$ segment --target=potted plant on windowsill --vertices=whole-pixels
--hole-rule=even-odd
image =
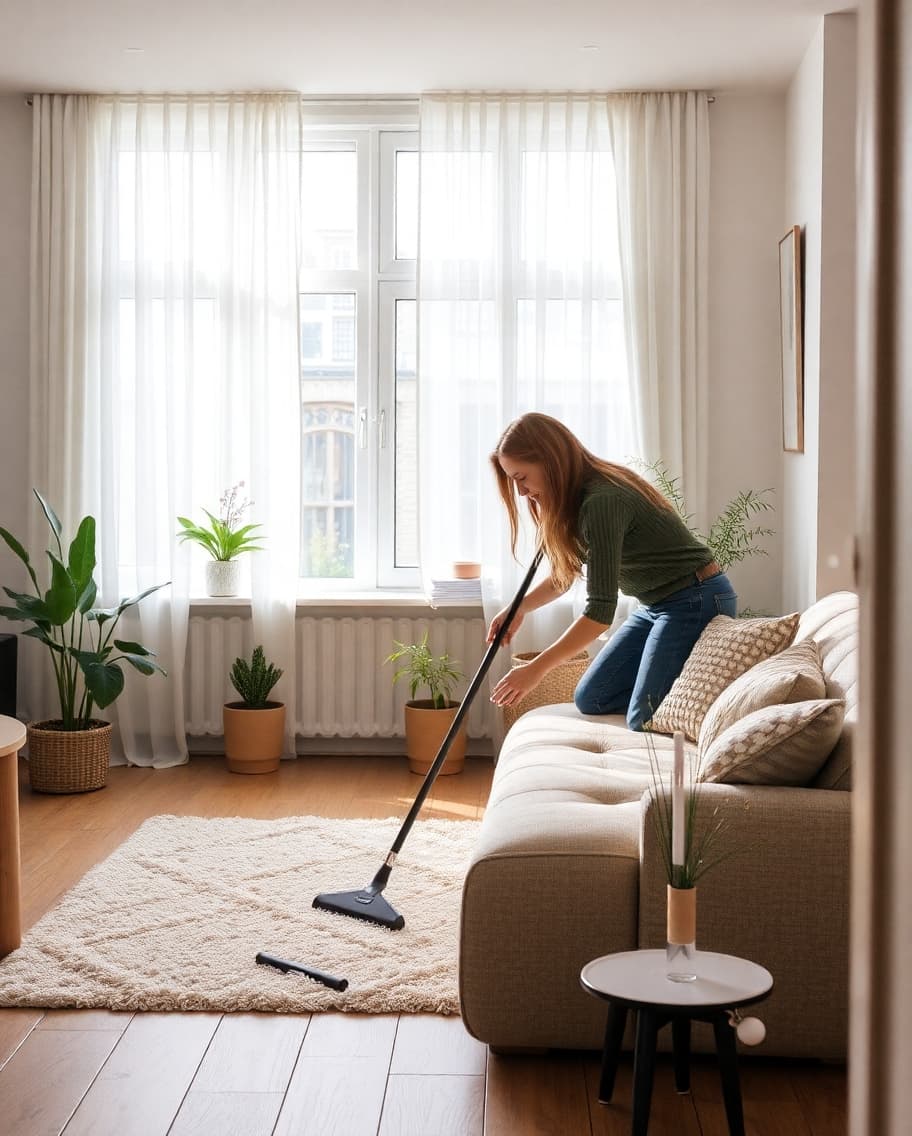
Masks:
[[[263,646],[254,648],[250,662],[240,657],[234,661],[229,679],[242,700],[226,703],[223,708],[223,724],[225,753],[228,769],[234,773],[251,774],[275,772],[279,767],[284,745],[285,703],[269,700],[269,694],[284,672],[266,661]]]
[[[255,531],[262,527],[259,523],[240,524],[243,513],[254,503],[249,500],[239,500],[239,494],[244,485],[243,480],[224,492],[220,500],[220,514],[218,518],[204,508],[209,524],[199,525],[184,516],[177,517],[182,530],[177,534],[181,542],[191,542],[201,547],[212,557],[206,564],[206,590],[209,597],[237,596],[240,571],[239,557],[242,553],[261,550],[263,546],[256,542],[262,537]]]
[[[83,517],[65,555],[61,522],[39,491],[33,490],[53,533],[53,547],[47,550],[51,579],[43,591],[29,556],[22,544],[2,527],[0,536],[26,567],[35,595],[4,588],[13,605],[0,608],[0,616],[33,624],[24,634],[36,639],[49,649],[59,698],[60,717],[28,725],[30,784],[36,792],[67,793],[94,790],[106,785],[112,724],[92,716],[94,710],[109,707],[124,690],[124,674],[121,664],[127,662],[142,675],[165,674],[150,651],[138,643],[113,638],[122,613],[167,584],[156,585],[112,608],[96,608],[97,588],[93,577],[96,564],[96,520],[91,516]]]
[[[403,662],[392,678],[394,683],[403,678],[408,680],[412,698],[405,704],[405,726],[407,754],[411,771],[424,776],[429,771],[461,704],[451,700],[452,689],[464,676],[447,653],[435,657],[428,646],[428,634],[426,630],[420,642],[411,644],[394,641],[395,651],[387,657],[386,662]],[[466,747],[466,732],[464,724],[453,740],[439,775],[449,775],[461,772],[464,766]],[[416,694],[425,688],[431,697],[418,699]]]

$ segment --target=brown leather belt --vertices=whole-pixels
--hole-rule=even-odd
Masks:
[[[719,564],[714,560],[696,571],[695,575],[698,581],[703,582],[717,575],[721,574],[722,570]]]

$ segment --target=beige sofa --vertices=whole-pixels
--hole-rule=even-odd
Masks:
[[[649,758],[644,735],[630,732],[618,716],[584,717],[570,704],[533,709],[518,720],[505,738],[477,845],[464,884],[461,918],[459,975],[462,1016],[470,1034],[496,1048],[600,1048],[603,1039],[606,1006],[580,989],[579,970],[589,959],[615,951],[664,946],[665,878],[654,836]],[[703,816],[717,807],[732,820],[720,839],[739,852],[711,869],[699,884],[697,947],[747,957],[769,968],[776,982],[772,995],[756,1011],[767,1025],[767,1040],[755,1051],[768,1055],[844,1059],[847,1045],[851,739],[857,712],[857,597],[840,592],[820,600],[802,614],[795,640],[816,639],[830,698],[845,698],[846,713],[840,741],[810,788],[706,783],[700,796]],[[657,737],[661,760],[670,761],[671,738]],[[712,1048],[711,1036],[694,1033],[694,1048]]]

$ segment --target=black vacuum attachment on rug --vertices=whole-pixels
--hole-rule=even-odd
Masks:
[[[291,971],[300,973],[313,980],[337,991],[344,992],[348,986],[348,979],[341,979],[320,970],[261,951],[255,957],[256,964],[272,966],[284,973]]]
[[[396,858],[445,760],[451,744],[468,712],[472,703],[531,584],[542,558],[542,550],[539,548],[498,632],[489,646],[431,766],[384,862],[370,883],[360,890],[344,892],[318,894],[312,903],[315,908],[375,923],[392,930],[401,929],[405,924],[404,917],[391,906],[382,893],[387,884]]]

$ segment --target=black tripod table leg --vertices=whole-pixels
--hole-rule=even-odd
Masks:
[[[598,1100],[605,1105],[612,1099],[623,1036],[627,1018],[627,1007],[610,1001],[605,1035]]]
[[[637,1020],[634,1062],[634,1081],[632,1127],[632,1136],[647,1136],[655,1066],[656,1044],[659,1025],[657,1013],[641,1007],[637,1013]]]
[[[725,1108],[728,1121],[730,1136],[744,1136],[744,1126],[742,1102],[737,1064],[735,1033],[729,1022],[727,1014],[723,1012],[713,1017],[713,1025]]]
[[[674,1016],[672,1020],[673,1060],[675,1088],[677,1093],[684,1094],[690,1092],[690,1054],[691,1022],[690,1018],[683,1016]]]

